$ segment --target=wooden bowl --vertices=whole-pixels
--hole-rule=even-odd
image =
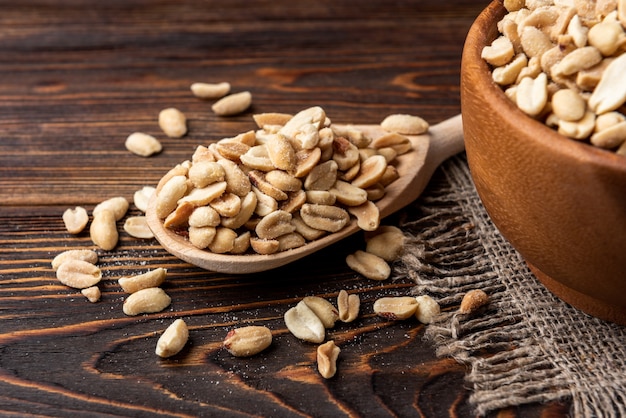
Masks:
[[[461,76],[461,97],[463,124],[469,166],[479,195],[489,215],[501,233],[523,257],[534,274],[548,289],[564,301],[596,317],[626,325],[626,158],[562,136],[542,123],[527,116],[512,103],[492,80],[489,66],[481,58],[481,50],[497,36],[496,24],[506,12],[500,0],[495,0],[481,13],[470,30],[464,47]]]

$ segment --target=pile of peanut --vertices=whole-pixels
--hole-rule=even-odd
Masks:
[[[384,196],[386,186],[399,177],[393,163],[396,156],[411,151],[412,145],[406,136],[393,131],[373,140],[356,129],[332,125],[323,108],[315,106],[304,110],[295,115],[268,113],[253,115],[258,128],[205,146],[198,146],[191,159],[178,164],[162,177],[156,188],[156,213],[166,227],[188,236],[189,242],[196,247],[216,253],[243,254],[251,250],[258,254],[271,254],[299,247],[330,233],[338,232],[349,223],[352,215],[363,230],[372,231],[378,228],[380,221],[378,207],[372,202]]]
[[[523,112],[553,128],[566,137],[585,142],[626,156],[626,76],[626,0],[504,0],[504,5],[508,12],[498,24],[500,36],[482,50],[482,56],[492,67],[493,80],[504,89],[506,94]]]

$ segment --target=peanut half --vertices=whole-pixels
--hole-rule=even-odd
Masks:
[[[223,342],[223,347],[231,354],[236,357],[249,357],[257,354],[268,348],[272,342],[272,334],[269,328],[262,326],[248,326],[230,330]]]
[[[166,294],[164,290],[158,287],[149,288],[138,290],[127,297],[123,304],[123,311],[126,315],[135,316],[144,313],[154,313],[162,311],[170,305],[171,301],[170,296]]]
[[[189,337],[189,330],[183,319],[177,319],[171,324],[170,324],[159,338],[157,342],[155,353],[160,357],[165,358],[173,356],[179,353],[183,349],[187,342]]]
[[[73,209],[69,208],[63,213],[62,218],[66,228],[69,233],[73,234],[77,234],[83,231],[89,221],[89,217],[85,208],[78,206]]]
[[[341,350],[332,340],[320,345],[317,349],[317,361],[318,371],[322,377],[326,379],[330,379],[336,374],[337,368],[336,363]]]

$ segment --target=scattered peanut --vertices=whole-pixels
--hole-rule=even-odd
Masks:
[[[96,285],[102,278],[102,273],[99,267],[89,262],[78,259],[74,259],[70,258],[59,265],[56,271],[56,276],[59,281],[65,285],[73,288],[82,289]]]
[[[112,212],[116,221],[121,220],[129,209],[129,203],[127,199],[121,196],[117,196],[106,200],[100,203],[93,208],[92,214],[95,218],[102,210],[108,210]]]
[[[377,315],[390,320],[403,320],[415,315],[418,308],[418,302],[415,297],[406,296],[402,297],[384,297],[376,300],[373,307],[374,311]]]
[[[231,354],[236,357],[249,357],[255,355],[268,348],[272,342],[272,334],[269,328],[262,326],[248,326],[234,329],[229,332],[223,342],[223,347]]]
[[[158,122],[159,126],[168,137],[175,138],[183,137],[187,132],[187,123],[186,116],[179,110],[175,108],[167,108],[160,111],[158,117]]]
[[[98,302],[99,301],[101,297],[101,293],[100,289],[96,286],[92,286],[85,288],[81,289],[81,294],[82,294],[87,298],[89,302],[94,303]]]
[[[62,218],[66,228],[69,233],[73,234],[77,234],[83,231],[89,221],[89,217],[86,210],[82,207],[78,206],[73,209],[69,208],[63,213]]]
[[[196,82],[191,84],[190,88],[194,96],[203,99],[218,99],[223,97],[230,92],[231,86],[229,82],[212,83]]]
[[[143,133],[139,132],[135,132],[128,136],[125,142],[125,146],[127,150],[137,155],[144,157],[148,157],[158,153],[162,151],[162,146],[160,142],[154,137],[150,135]]]
[[[372,254],[376,255],[386,261],[391,262],[400,256],[404,250],[405,241],[406,239],[404,233],[398,227],[385,225],[379,228],[369,235],[366,235],[366,252]]]
[[[334,327],[335,323],[339,317],[339,313],[337,309],[327,300],[323,298],[316,296],[308,296],[303,299],[303,301],[315,314],[321,321],[324,327],[328,329]]]
[[[328,379],[333,377],[336,373],[337,369],[336,365],[338,357],[340,353],[340,348],[335,345],[334,341],[331,340],[317,347],[317,359],[318,371],[323,378]]]
[[[353,322],[358,316],[360,308],[360,298],[358,294],[348,294],[343,288],[339,293],[337,298],[338,312],[338,319],[345,323]]]
[[[394,114],[386,117],[381,123],[381,127],[388,131],[408,135],[417,135],[425,133],[428,130],[429,126],[428,122],[418,116],[403,114]]]
[[[177,319],[171,324],[170,324],[159,338],[156,346],[155,353],[160,357],[165,358],[173,356],[179,353],[183,349],[187,342],[189,337],[189,332],[186,323],[181,319]]]
[[[119,284],[126,293],[133,293],[146,288],[158,287],[166,280],[167,274],[167,270],[164,268],[156,268],[145,273],[129,277],[123,277],[118,280]]]
[[[355,253],[349,254],[346,258],[346,262],[351,269],[361,274],[367,278],[374,280],[385,280],[391,275],[391,269],[385,260],[378,256],[358,249]]]
[[[123,311],[126,315],[133,316],[145,313],[154,313],[162,311],[169,306],[171,302],[171,298],[166,294],[164,290],[158,287],[152,287],[150,288],[142,289],[130,294],[123,304]]]
[[[440,306],[436,300],[431,297],[427,295],[416,296],[416,298],[418,305],[415,315],[416,317],[421,323],[428,324],[432,323],[435,318],[440,312]]]
[[[117,230],[115,215],[112,211],[106,209],[99,211],[95,214],[90,227],[90,236],[93,243],[104,250],[112,250],[117,244],[119,238],[119,234]]]
[[[300,301],[296,306],[289,309],[284,315],[285,324],[291,333],[297,338],[306,341],[316,343],[321,343],[325,337],[325,329],[324,325],[318,316],[306,305],[304,301]]]
[[[212,109],[214,113],[220,116],[232,116],[243,112],[250,107],[252,100],[251,92],[245,91],[243,92],[231,94],[220,99],[220,100],[213,104]]]
[[[470,314],[476,312],[480,308],[485,305],[489,302],[489,298],[487,294],[483,291],[479,289],[475,289],[466,293],[463,298],[460,305],[459,313],[464,314]]]
[[[76,249],[74,250],[68,250],[63,252],[59,254],[52,260],[51,264],[52,268],[56,271],[60,265],[66,261],[73,259],[81,260],[95,265],[98,261],[98,255],[95,251],[87,249]]]
[[[156,190],[153,186],[145,186],[141,189],[136,191],[133,196],[133,202],[136,207],[141,211],[145,213],[147,209],[149,200]]]
[[[129,235],[136,238],[149,239],[154,237],[152,232],[147,223],[145,216],[134,216],[126,219],[123,228]]]

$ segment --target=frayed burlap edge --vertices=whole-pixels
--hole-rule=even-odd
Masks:
[[[438,356],[449,356],[468,366],[466,381],[471,389],[470,402],[480,415],[503,408],[538,402],[545,402],[568,399],[571,403],[571,416],[612,417],[626,416],[626,328],[598,320],[576,310],[554,297],[534,278],[521,257],[499,233],[491,222],[476,193],[464,156],[457,156],[445,163],[441,168],[444,178],[441,187],[432,188],[405,213],[401,225],[409,239],[405,254],[395,267],[396,274],[416,281],[414,293],[432,295],[442,305],[442,313],[435,323],[428,325],[425,336],[434,343]],[[482,289],[490,295],[490,302],[482,311],[470,317],[461,316],[456,312],[463,294],[472,289]]]

